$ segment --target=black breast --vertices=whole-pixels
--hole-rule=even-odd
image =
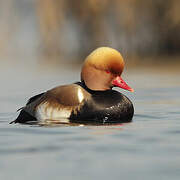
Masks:
[[[92,98],[86,101],[79,111],[75,113],[72,113],[70,118],[72,122],[95,123],[120,123],[131,122],[134,112],[134,110],[132,102],[124,95],[116,91],[112,90],[109,90],[105,91],[91,91]]]

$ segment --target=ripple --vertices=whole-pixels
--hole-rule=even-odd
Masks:
[[[180,130],[169,130],[164,133],[167,133],[173,135],[178,135],[179,134],[180,136]]]
[[[13,133],[18,134],[25,134],[40,135],[52,135],[65,134],[63,135],[73,134],[73,132],[69,130],[70,131],[68,131],[57,129],[53,128],[55,129],[50,128],[48,129],[49,128],[33,127],[31,128],[25,125],[17,125],[20,127],[18,127],[0,128],[1,133],[6,133],[6,134],[8,133],[15,134]]]
[[[25,154],[43,153],[52,152],[50,153],[61,150],[64,148],[60,148],[57,146],[41,146],[39,147],[33,147],[21,148],[15,147],[17,148],[0,149],[0,154],[8,155],[12,154],[10,155],[18,154],[22,154],[26,153]]]
[[[135,114],[134,117],[142,118],[155,119],[161,119],[161,117],[157,116],[149,115],[139,114]]]

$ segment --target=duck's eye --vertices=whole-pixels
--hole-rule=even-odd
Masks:
[[[109,74],[111,72],[108,70],[106,70],[106,73]]]

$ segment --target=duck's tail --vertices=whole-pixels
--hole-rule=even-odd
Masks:
[[[24,107],[21,108],[17,110],[19,111],[20,110],[21,110],[19,115],[16,119],[11,122],[10,123],[10,124],[15,123],[26,123],[30,121],[37,121],[37,119],[24,110]],[[27,103],[26,105],[28,105],[36,100],[41,97],[44,93],[40,93],[42,94],[39,94],[30,98]]]
[[[14,121],[10,122],[10,124],[15,123],[25,123],[31,121],[36,121],[38,120],[34,117],[30,115],[30,114],[23,110],[22,109],[19,115]]]

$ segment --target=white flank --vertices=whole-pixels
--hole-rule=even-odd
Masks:
[[[58,108],[49,107],[47,103],[46,102],[42,104],[37,107],[36,113],[36,117],[39,121],[48,120],[58,120],[59,122],[68,123],[69,121],[68,117],[69,118],[71,113],[70,110],[64,108],[59,110]]]

